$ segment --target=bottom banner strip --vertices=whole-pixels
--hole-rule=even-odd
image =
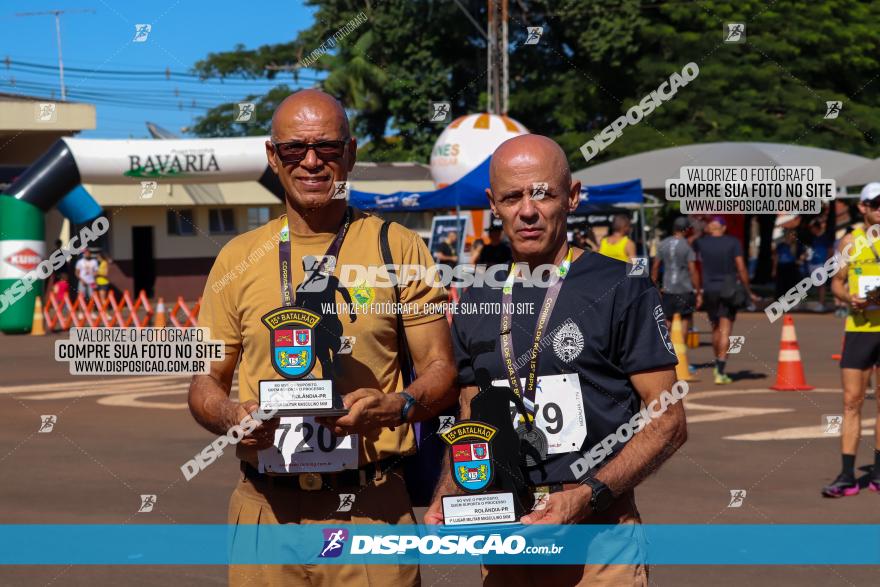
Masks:
[[[204,565],[251,564],[519,564],[537,565],[594,564],[712,565],[880,565],[880,525],[583,525],[565,526],[513,524],[451,527],[411,525],[287,525],[0,525],[0,565]]]

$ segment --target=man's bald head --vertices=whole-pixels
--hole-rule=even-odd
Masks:
[[[553,140],[543,136],[528,134],[510,139],[501,144],[493,154],[490,166],[490,188],[487,193],[493,213],[502,220],[503,228],[512,246],[515,259],[539,263],[559,263],[558,255],[565,253],[567,242],[567,215],[578,207],[580,182],[573,182],[565,153]]]
[[[335,98],[319,90],[309,89],[299,91],[289,96],[280,103],[273,116],[271,140],[266,141],[265,146],[268,164],[278,177],[285,191],[289,213],[296,211],[310,211],[326,207],[331,210],[329,224],[335,226],[333,222],[337,214],[345,209],[346,199],[334,199],[337,183],[346,181],[355,164],[357,144],[355,138],[350,135],[348,119],[343,107]],[[288,148],[303,154],[301,159],[294,155],[283,160],[276,144],[294,144]],[[309,212],[314,219],[315,213]]]
[[[526,134],[509,139],[500,145],[493,154],[490,166],[490,185],[494,186],[499,175],[508,173],[511,169],[526,166],[539,166],[544,169],[546,177],[543,181],[554,184],[560,188],[565,189],[571,185],[571,174],[566,155],[560,146],[553,140],[545,136],[533,134]]]
[[[273,139],[282,141],[291,139],[284,134],[288,134],[292,121],[320,121],[324,124],[329,123],[339,134],[338,138],[347,138],[350,134],[348,117],[340,102],[332,96],[320,90],[314,89],[303,89],[292,94],[283,100],[276,109],[272,118],[271,132]]]

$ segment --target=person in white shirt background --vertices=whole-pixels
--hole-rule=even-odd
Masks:
[[[84,293],[86,298],[90,299],[93,294],[95,286],[95,280],[98,268],[98,264],[97,259],[93,258],[90,250],[85,249],[81,257],[77,262],[75,266],[75,271],[78,281],[77,291]]]

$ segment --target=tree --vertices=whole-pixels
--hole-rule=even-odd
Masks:
[[[827,148],[876,157],[880,124],[877,95],[863,88],[880,74],[876,35],[871,35],[870,26],[880,15],[880,5],[843,0],[814,3],[782,1],[771,4],[746,0],[735,3],[717,1],[701,2],[699,11],[683,3],[662,4],[648,26],[642,27],[637,42],[642,46],[633,76],[634,88],[621,106],[604,116],[608,123],[690,61],[699,64],[700,76],[637,126],[628,128],[596,161],[654,149],[693,143],[720,141],[760,141],[788,143]],[[739,44],[723,43],[723,24],[732,22],[746,23],[746,43]],[[826,101],[843,100],[843,112],[837,120],[825,120]]]

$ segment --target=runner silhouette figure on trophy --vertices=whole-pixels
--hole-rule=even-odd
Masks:
[[[351,311],[352,299],[347,289],[341,286],[337,277],[332,274],[333,268],[328,262],[327,256],[319,258],[309,255],[302,258],[305,275],[302,283],[296,290],[293,305],[313,311],[323,317],[313,330],[314,342],[313,346],[316,357],[321,363],[323,377],[331,379],[333,370],[331,352],[335,356],[339,352],[342,342],[343,325],[336,312],[336,291],[341,294],[350,311],[349,315],[350,323],[356,322],[357,315]],[[324,312],[327,307],[335,308],[331,313]]]
[[[480,391],[471,401],[471,419],[484,422],[498,429],[497,435],[492,439],[493,451],[493,460],[496,466],[496,486],[502,490],[513,491],[515,498],[515,510],[518,518],[527,511],[526,505],[531,497],[521,465],[524,464],[523,445],[513,427],[509,405],[512,400],[522,415],[526,413],[522,400],[516,396],[509,387],[494,386],[487,368],[476,368],[476,357],[481,354],[495,352],[495,340],[473,343],[469,350],[476,383]],[[540,455],[535,461],[540,462]]]

